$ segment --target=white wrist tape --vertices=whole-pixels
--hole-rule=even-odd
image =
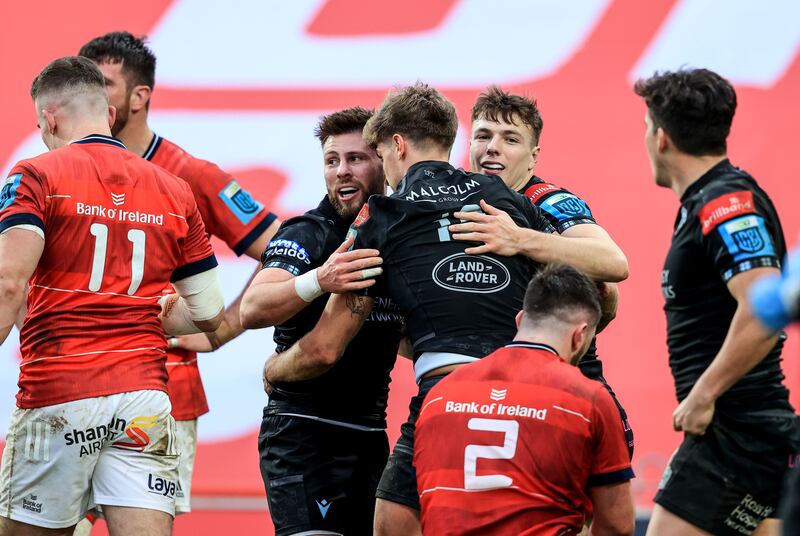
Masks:
[[[324,293],[319,284],[317,276],[317,269],[312,270],[299,276],[295,277],[294,281],[295,289],[299,297],[305,302],[310,303]]]
[[[190,318],[195,321],[205,321],[213,318],[224,308],[224,301],[217,275],[217,269],[213,268],[172,283],[177,292],[185,303]]]
[[[199,330],[195,325],[191,317],[190,312],[183,297],[178,299],[165,315],[162,311],[162,325],[166,334],[174,336],[185,335],[199,332]],[[163,312],[165,302],[170,296],[164,296],[159,301],[162,307]]]

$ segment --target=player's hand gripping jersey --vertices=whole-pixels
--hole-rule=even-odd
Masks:
[[[360,330],[347,347],[340,361],[320,377],[305,381],[275,384],[268,411],[274,412],[287,410],[366,426],[384,428],[390,376],[397,354],[403,319],[393,301],[381,295],[376,300],[373,310]],[[263,256],[263,268],[279,268],[298,276],[322,265],[345,239],[349,225],[337,213],[326,196],[315,209],[285,222],[270,242]],[[287,321],[275,327],[274,336],[278,352],[284,351],[312,329],[317,323],[330,295],[325,293]]]
[[[143,157],[186,181],[191,189],[208,233],[221,239],[238,255],[242,255],[248,248],[275,220],[276,216],[267,210],[236,182],[235,178],[212,163],[192,156],[181,147],[155,134]],[[208,406],[198,367],[196,353],[180,349],[169,349],[167,356],[167,368],[169,375],[168,388],[173,408],[172,415],[178,420],[194,419],[208,412]]]
[[[440,536],[448,535],[485,534],[553,536],[579,533],[591,509],[587,487],[628,481],[633,477],[617,409],[603,385],[586,378],[575,368],[565,363],[546,345],[515,342],[474,364],[456,370],[436,385],[427,396],[416,426],[414,462],[420,496],[423,533]]]
[[[724,160],[688,188],[682,197],[671,246],[662,273],[662,284],[667,322],[670,363],[675,380],[678,400],[682,400],[717,354],[726,336],[737,305],[725,284],[739,273],[759,267],[778,267],[786,252],[782,228],[771,200],[749,175]],[[782,384],[783,376],[780,367],[780,353],[783,343],[783,337],[762,361],[716,401],[717,410],[753,411],[772,408],[788,408],[788,392]]]
[[[212,269],[217,264],[191,191],[186,183],[126,150],[117,139],[94,134],[72,144],[17,164],[3,188],[0,209],[0,231],[19,225],[31,226],[45,237],[45,248],[31,282],[27,315],[21,334],[22,363],[17,400],[20,408],[40,407],[79,399],[145,389],[166,390],[165,354],[166,344],[159,316],[161,309],[158,301],[166,284]]]
[[[394,194],[389,197],[372,195],[352,226],[356,236],[354,248],[376,248],[382,253],[384,273],[368,291],[370,295],[392,297],[406,315],[407,332],[413,345],[417,378],[441,366],[477,360],[513,339],[515,332],[514,317],[521,308],[524,293],[536,264],[523,256],[471,255],[463,253],[469,243],[452,240],[448,227],[456,222],[453,212],[479,210],[480,199],[506,212],[520,226],[550,233],[555,231],[539,210],[524,197],[508,188],[499,178],[469,173],[443,162],[425,161],[412,166]]]

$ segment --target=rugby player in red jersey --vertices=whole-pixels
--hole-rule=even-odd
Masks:
[[[108,102],[102,73],[87,58],[69,57],[53,61],[34,80],[31,91],[43,140],[51,152],[17,163],[1,189],[0,209],[0,342],[5,340],[27,293],[27,313],[20,333],[22,358],[17,403],[10,425],[0,471],[0,534],[68,534],[93,504],[102,505],[111,534],[170,534],[174,515],[178,457],[166,381],[164,332],[178,334],[216,330],[222,321],[224,304],[216,274],[216,261],[192,193],[184,181],[132,154],[110,131],[116,111]],[[162,290],[171,281],[179,296],[162,297]]]
[[[258,261],[281,222],[237,183],[236,179],[212,163],[192,156],[177,145],[153,132],[148,124],[149,101],[154,88],[156,58],[143,39],[126,32],[112,32],[91,40],[81,48],[79,55],[92,59],[104,74],[110,104],[117,108],[117,116],[111,131],[131,150],[185,180],[193,193],[208,233],[221,239],[238,255],[244,254]],[[216,332],[182,337],[169,341],[176,346],[168,351],[169,392],[173,407],[173,416],[176,420],[181,457],[179,487],[176,497],[176,512],[184,513],[190,512],[190,492],[197,438],[197,418],[209,411],[195,353],[213,351],[243,332],[239,317],[240,296],[227,308],[223,323]]]
[[[421,505],[422,534],[440,535],[497,534],[556,536],[581,533],[586,520],[593,515],[590,534],[632,534],[635,520],[629,479],[633,476],[616,405],[602,385],[583,376],[575,366],[589,346],[601,315],[599,295],[592,281],[572,267],[560,266],[544,268],[532,278],[526,292],[523,311],[517,316],[518,332],[514,341],[479,361],[462,366],[434,386],[426,397],[415,428],[414,462]]]

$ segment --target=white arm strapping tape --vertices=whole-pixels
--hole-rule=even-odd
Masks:
[[[38,235],[43,239],[45,239],[44,233],[41,228],[35,225],[29,224],[20,224],[4,229],[0,234],[4,234],[12,229],[21,229],[31,231]]]
[[[198,328],[194,325],[194,321],[202,321],[209,320],[217,316],[224,307],[224,302],[216,267],[204,272],[190,276],[172,284],[181,297],[166,317],[161,320],[166,332],[173,335],[180,335],[199,332]],[[165,298],[161,298],[160,302],[163,306]]]
[[[299,297],[304,301],[308,303],[313,301],[324,293],[319,284],[317,276],[317,269],[312,270],[294,278],[295,289]]]

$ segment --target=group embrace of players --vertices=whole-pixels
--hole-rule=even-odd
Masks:
[[[156,60],[141,38],[117,31],[90,41],[76,56],[53,61],[34,80],[31,91],[43,140],[51,152],[16,164],[3,186],[0,207],[0,341],[21,324],[20,390],[0,468],[0,534],[71,534],[86,516],[104,515],[112,534],[170,534],[174,514],[188,512],[197,418],[208,410],[194,352],[214,350],[246,329],[274,326],[275,351],[264,366],[264,387],[270,395],[259,437],[260,465],[276,535],[633,534],[634,510],[630,487],[634,437],[625,412],[604,378],[593,337],[616,316],[617,285],[629,275],[626,256],[596,221],[585,200],[534,175],[543,123],[535,101],[491,86],[473,104],[469,173],[448,163],[458,124],[455,107],[435,89],[422,83],[392,90],[376,111],[355,107],[324,115],[317,126],[327,193],[313,210],[282,223],[216,165],[195,158],[148,128],[147,120]],[[670,355],[678,399],[673,425],[686,433],[660,484],[648,534],[776,534],[781,484],[800,442],[779,362],[783,338],[755,321],[745,298],[756,277],[777,273],[786,250],[780,223],[767,193],[726,158],[726,141],[737,103],[733,86],[713,72],[700,69],[657,74],[633,88],[646,102],[645,143],[657,185],[672,188],[682,202],[662,277]],[[261,259],[262,266],[234,303],[225,310],[208,235],[221,237],[236,253]],[[390,373],[398,355],[412,359],[419,389],[392,453],[385,432]]]

